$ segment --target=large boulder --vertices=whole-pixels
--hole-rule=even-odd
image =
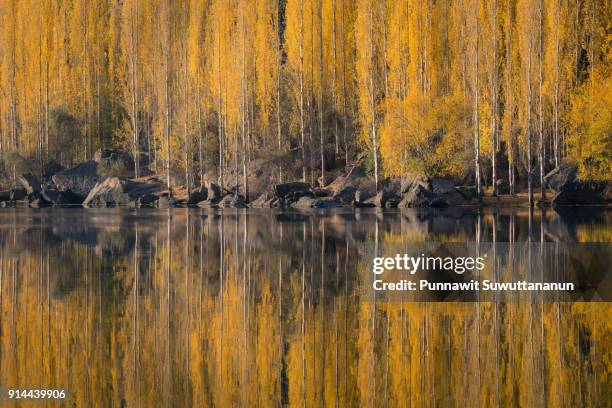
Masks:
[[[143,196],[159,192],[162,188],[161,184],[147,183],[139,183],[117,177],[110,177],[98,183],[92,189],[83,203],[83,207],[114,207],[118,206],[135,207],[137,200]]]
[[[607,203],[602,194],[602,190],[603,186],[596,186],[586,183],[575,181],[575,182],[562,188],[552,199],[552,205],[556,207],[560,206],[581,205],[599,205]]]
[[[449,204],[437,194],[428,190],[420,184],[416,184],[409,192],[405,194],[398,206],[401,208],[418,207],[445,207]]]
[[[444,178],[432,178],[429,182],[430,186],[430,190],[434,193],[438,195],[444,195],[450,193],[454,193],[456,185],[454,181],[450,179]]]
[[[158,198],[152,205],[160,209],[165,209],[172,208],[176,206],[176,201],[172,196],[170,193],[166,192],[159,196],[158,197]],[[142,199],[146,197],[149,197],[149,195],[145,195],[139,200],[137,200],[137,204],[140,200],[141,207],[142,205]]]
[[[365,205],[372,205],[379,208],[394,208],[398,206],[400,201],[399,197],[395,196],[397,195],[391,191],[387,190],[383,190],[378,192],[375,196],[365,201]]]
[[[190,192],[189,195],[187,202],[187,205],[191,206],[196,205],[200,202],[206,200],[208,197],[208,189],[204,186],[202,186]]]
[[[30,173],[24,173],[19,176],[17,180],[26,190],[27,194],[40,193],[41,189],[40,187],[40,183],[34,175]]]
[[[544,180],[546,186],[547,186],[556,192],[559,192],[567,188],[572,186],[576,181],[577,174],[578,170],[576,166],[568,163],[563,163],[555,169],[545,175]]]
[[[10,191],[10,201],[19,201],[24,200],[27,196],[28,195],[26,189],[22,188],[16,188]]]
[[[563,163],[544,177],[544,181],[547,186],[556,192],[552,200],[552,205],[556,207],[562,206],[579,205],[600,205],[606,203],[605,195],[606,183],[581,181],[577,179],[578,170],[576,166],[568,163]]]
[[[314,194],[309,184],[301,182],[290,182],[288,183],[282,183],[274,185],[274,191],[277,197],[284,200],[288,200],[297,201],[301,197],[314,197]]]
[[[79,205],[82,203],[82,199],[78,196],[74,194],[69,191],[65,192],[61,192],[57,190],[53,189],[44,189],[41,193],[42,196],[46,201],[55,206]]]
[[[336,198],[315,198],[303,196],[291,205],[291,207],[296,208],[302,209],[313,208],[335,208],[342,207],[342,204],[340,200]]]
[[[59,191],[64,192],[69,191],[85,199],[91,190],[102,178],[98,173],[98,163],[94,161],[86,161],[66,170],[59,172],[52,177],[53,182]]]
[[[458,186],[457,185],[456,190],[464,199],[464,200],[471,201],[476,201],[478,198],[477,190],[475,186]]]
[[[345,186],[333,195],[333,198],[337,199],[341,204],[348,205],[352,205],[356,201],[356,197],[357,189],[352,186]],[[361,194],[359,198],[361,201]]]
[[[357,189],[354,194],[354,200],[353,205],[358,207],[364,205],[365,205],[365,201],[368,199],[368,195],[367,191],[361,189]]]
[[[231,195],[226,195],[218,204],[219,208],[247,208],[247,206],[244,200],[240,195],[230,194]]]
[[[413,175],[409,175],[402,178],[400,184],[400,194],[404,194],[408,192],[418,185],[420,185],[428,190],[430,188],[430,184],[425,178],[418,176]]]
[[[29,194],[27,198],[27,201],[30,208],[41,208],[48,207],[52,205],[52,203],[48,201],[44,198],[40,192],[34,192],[30,194]]]
[[[268,190],[263,193],[255,200],[250,203],[250,207],[255,208],[275,208],[280,206],[280,201],[272,191]]]
[[[607,181],[602,191],[602,195],[603,199],[607,202],[611,202],[612,200],[612,181]]]
[[[117,167],[130,171],[134,171],[134,161],[130,153],[124,150],[118,149],[109,149],[101,148],[95,152],[93,160],[103,166],[108,168]]]
[[[135,200],[134,207],[139,208],[152,208],[156,207],[159,200],[160,200],[160,196],[156,194],[145,194]]]
[[[221,187],[217,184],[213,182],[207,182],[206,185],[207,192],[207,196],[206,200],[208,200],[212,202],[218,202],[223,196]]]

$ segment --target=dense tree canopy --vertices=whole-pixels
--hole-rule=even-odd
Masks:
[[[198,0],[174,2],[169,0],[33,1],[0,0],[0,150],[5,158],[17,154],[41,165],[53,160],[68,164],[91,157],[98,147],[123,146],[168,178],[194,186],[205,172],[222,178],[233,171],[235,183],[246,189],[246,172],[250,160],[262,159],[278,170],[276,178],[317,180],[332,157],[349,163],[365,153],[375,178],[416,173],[428,175],[477,173],[488,183],[504,171],[511,183],[518,175],[539,174],[567,159],[577,161],[584,177],[607,178],[610,173],[610,19],[612,14],[610,2],[599,0],[463,0],[459,1],[373,0]],[[507,156],[510,164],[501,170],[494,160],[498,151]]]

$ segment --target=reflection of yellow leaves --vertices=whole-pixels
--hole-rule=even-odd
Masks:
[[[612,225],[608,224],[597,224],[595,223],[591,225],[586,225],[582,224],[576,227],[576,235],[579,242],[598,242],[607,243],[612,242]]]
[[[95,253],[81,244],[72,249],[81,253],[84,271],[75,290],[65,297],[49,297],[41,278],[41,257],[26,252],[0,261],[3,273],[0,312],[0,342],[3,352],[0,362],[0,383],[13,387],[29,383],[70,386],[74,405],[87,407],[94,396],[105,406],[124,400],[150,406],[171,404],[186,406],[278,406],[280,398],[279,276],[268,255],[252,252],[247,259],[232,245],[225,246],[223,293],[220,287],[217,258],[207,259],[212,269],[200,272],[184,237],[158,243],[157,257],[142,276],[143,293],[135,301],[132,290],[133,263],[124,262],[114,276],[121,278],[113,288],[101,273]],[[407,405],[420,406],[451,400],[462,405],[539,406],[544,392],[550,406],[606,405],[602,391],[609,382],[612,367],[609,318],[609,303],[399,303],[373,303],[365,299],[367,282],[349,276],[346,297],[342,286],[326,293],[326,299],[319,303],[319,293],[310,289],[310,270],[307,265],[305,276],[306,303],[302,310],[302,269],[284,271],[283,337],[286,347],[284,362],[289,406],[319,405],[323,385],[327,406],[334,405],[337,394],[340,406],[385,406]],[[391,233],[380,238],[384,242],[400,239]],[[171,272],[168,276],[168,252],[172,255]],[[507,276],[510,268],[504,267],[500,276]],[[602,227],[602,238],[610,233]],[[326,360],[323,378],[322,357]]]

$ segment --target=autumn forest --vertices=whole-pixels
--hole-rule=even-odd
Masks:
[[[222,186],[227,172],[246,173],[250,163],[257,159],[281,181],[302,179],[314,183],[328,171],[332,162],[348,164],[361,160],[378,185],[379,178],[416,174],[427,176],[470,175],[475,186],[493,185],[503,171],[512,191],[526,178],[540,181],[544,174],[565,160],[575,162],[584,178],[609,180],[612,125],[611,4],[602,0],[208,0],[56,0],[0,0],[0,149],[4,174],[25,163],[35,175],[53,162],[69,165],[90,158],[99,147],[123,147],[136,156],[135,176],[144,166],[188,187],[200,184],[206,172],[218,178]],[[503,156],[505,169],[495,163]]]

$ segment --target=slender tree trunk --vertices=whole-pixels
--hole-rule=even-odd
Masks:
[[[314,128],[316,120],[315,108],[315,75],[314,71],[315,63],[315,52],[314,7],[314,0],[310,8],[310,51],[311,49],[310,58],[310,94],[308,99],[309,109],[309,143],[310,147],[309,152],[310,182],[314,187],[315,183],[315,177],[314,154],[315,149],[314,142],[315,132]]]
[[[476,39],[474,69],[474,100],[473,115],[475,158],[475,169],[476,189],[478,197],[482,197],[481,173],[480,166],[480,152],[479,109],[479,57],[480,53],[479,48],[479,29],[478,0],[475,0],[476,7],[473,11],[475,20],[475,33]]]
[[[138,18],[138,0],[135,0],[135,15],[136,23],[132,19],[130,28],[131,32],[130,34],[131,38],[131,76],[132,98],[132,118],[133,140],[133,153],[135,169],[135,177],[139,177],[139,164],[140,160],[139,149],[138,111],[137,79],[136,75],[138,60],[138,43],[137,30],[135,26],[137,24]]]
[[[381,5],[382,9],[382,13],[383,19],[382,23],[383,33],[383,70],[384,92],[384,97],[386,98],[389,96],[388,91],[388,72],[387,67],[388,63],[387,54],[387,45],[388,41],[387,24],[387,0],[383,0]]]
[[[319,26],[319,40],[320,44],[319,55],[320,84],[319,85],[320,89],[319,96],[319,121],[320,143],[321,176],[321,188],[326,184],[325,179],[325,145],[324,138],[323,113],[324,95],[323,50],[323,21],[322,4],[323,0],[319,0],[318,10]]]
[[[555,48],[556,46],[555,69],[555,84],[554,107],[553,105],[554,113],[554,145],[555,165],[556,169],[560,163],[560,151],[559,128],[559,110],[560,64],[560,34],[557,30],[556,35],[556,41]],[[561,5],[561,0],[558,0],[556,20],[556,26],[559,27],[559,16]]]
[[[538,104],[539,112],[538,116],[539,122],[539,173],[541,200],[545,200],[546,196],[544,179],[544,175],[545,167],[544,169],[545,154],[543,120],[543,78],[544,74],[543,70],[544,46],[544,4],[543,0],[540,0],[539,15],[539,50],[538,54],[539,72],[539,82],[538,86],[539,90],[539,99]]]
[[[512,65],[513,59],[512,50],[513,40],[512,36],[514,17],[512,6],[512,0],[507,0],[508,11],[507,9],[509,23],[507,29],[507,48],[506,59],[508,68],[506,81],[506,89],[505,96],[507,101],[508,127],[508,174],[509,192],[513,197],[515,194],[515,175],[514,170],[515,148],[515,144],[513,124],[514,108],[514,96],[512,93],[512,78],[513,74]]]
[[[301,143],[302,165],[302,181],[306,183],[306,165],[305,142],[304,104],[304,4],[302,0],[300,2],[300,69],[299,82],[300,90],[299,94],[300,102],[300,133]]]
[[[492,125],[491,140],[492,180],[492,192],[493,196],[497,196],[497,191],[496,154],[498,149],[497,140],[498,125],[497,118],[497,91],[497,39],[497,0],[492,0],[492,10],[491,14],[492,18],[492,30],[493,34],[492,39],[492,46],[493,54],[492,58],[491,79],[491,117]]]
[[[277,69],[277,93],[276,97],[277,119],[277,137],[279,154],[282,154],[282,143],[281,120],[281,74],[282,70],[281,63],[281,39],[280,26],[281,0],[277,0],[277,8],[276,25],[277,31],[275,34],[277,43],[275,48]],[[279,182],[283,183],[283,171],[282,160],[279,165]]]
[[[529,43],[527,73],[527,92],[528,96],[527,107],[527,148],[526,146],[527,154],[527,174],[528,196],[529,207],[532,208],[534,204],[533,201],[532,176],[532,159],[531,155],[532,139],[531,119],[532,105],[531,67],[532,51],[532,40],[530,36]]]
[[[184,93],[183,98],[184,102],[183,106],[184,112],[184,127],[183,131],[184,135],[184,148],[183,153],[184,153],[186,188],[188,196],[191,191],[191,163],[190,154],[191,156],[189,129],[189,91],[190,87],[187,64],[187,55],[186,38],[185,41],[184,55],[183,78]]]
[[[243,14],[242,43],[242,83],[243,81],[242,92],[243,96],[242,101],[242,156],[242,167],[243,173],[244,195],[245,199],[248,203],[248,194],[249,196],[248,187],[247,164],[246,143],[246,139],[248,115],[248,90],[246,68],[246,29],[244,21],[244,16]],[[238,181],[238,172],[236,172],[236,178]],[[237,185],[237,195],[239,192],[239,188]],[[242,6],[246,8],[246,5]]]
[[[372,144],[372,150],[374,165],[375,188],[378,193],[379,182],[378,177],[378,152],[377,150],[378,146],[376,130],[375,111],[375,97],[374,93],[375,91],[374,80],[375,66],[373,38],[373,14],[372,5],[370,2],[369,9],[369,37],[370,59],[370,112]]]
[[[195,103],[197,107],[198,125],[198,154],[200,186],[204,186],[204,166],[203,145],[203,141],[205,129],[202,122],[202,110],[201,103],[202,99],[201,95],[200,76],[199,70],[196,75],[197,99]]]
[[[42,128],[43,124],[42,87],[43,78],[42,65],[43,54],[42,49],[42,31],[43,27],[42,16],[42,6],[39,10],[39,46],[38,77],[39,83],[37,107],[37,152],[39,164],[39,181],[43,180],[44,169],[43,158],[43,132]]]
[[[332,36],[333,58],[332,83],[333,116],[334,126],[335,154],[337,155],[339,152],[338,125],[336,117],[337,107],[337,94],[336,90],[337,76],[337,45],[336,10],[336,0],[332,0]]]
[[[218,93],[218,130],[219,152],[219,183],[223,189],[224,184],[223,159],[223,126],[222,97],[222,90],[221,83],[222,85],[221,72],[221,27],[219,21],[218,34],[218,54],[217,59]]]
[[[50,118],[49,97],[49,69],[48,54],[47,56],[45,66],[45,153],[47,160],[49,156],[49,129],[50,127],[49,123]]]
[[[342,2],[342,28],[343,48],[342,46],[343,60],[343,139],[345,154],[345,168],[348,168],[349,162],[349,152],[347,136],[348,127],[347,114],[347,94],[346,71],[346,32],[345,9],[345,0],[341,0]]]
[[[165,2],[166,12],[164,24],[166,29],[163,40],[164,42],[163,46],[164,52],[164,90],[165,126],[164,133],[166,145],[166,165],[167,187],[170,195],[172,195],[171,168],[171,147],[170,142],[171,128],[170,83],[170,57],[171,35],[169,3]]]

